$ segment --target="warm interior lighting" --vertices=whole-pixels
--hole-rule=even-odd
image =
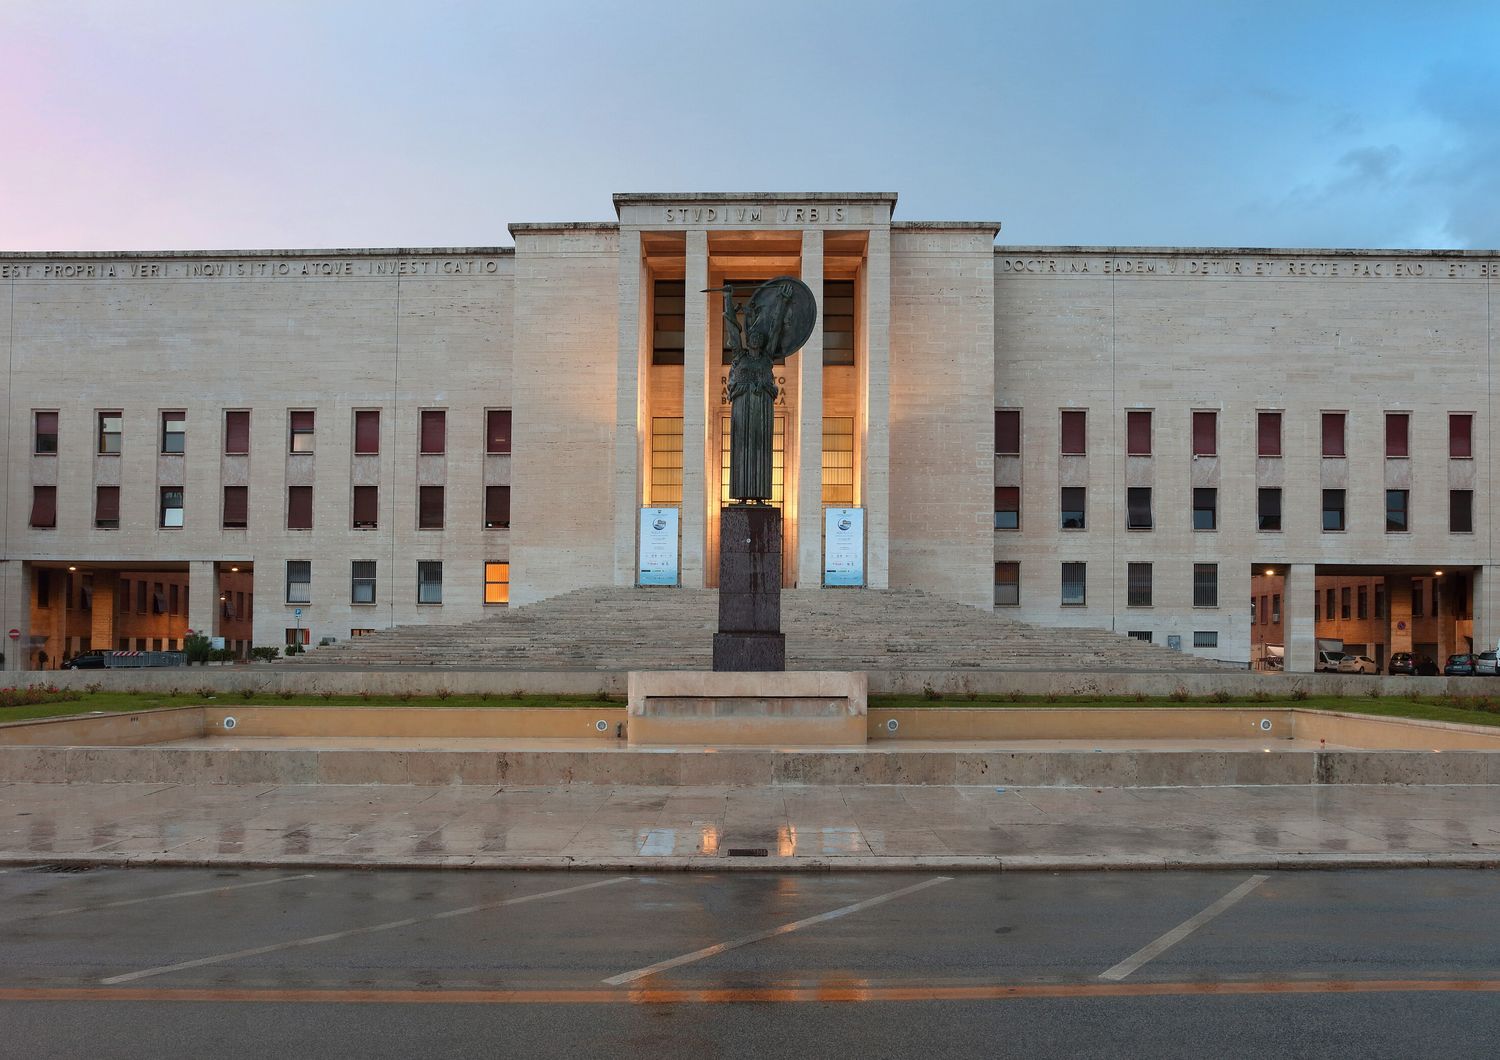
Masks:
[[[1274,576],[1276,570],[1272,569],[1267,569],[1264,573],[1268,576]]]
[[[231,572],[238,572],[239,568],[236,566],[232,566],[230,569]]]
[[[1443,571],[1439,569],[1434,571],[1435,576],[1443,576]]]
[[[71,565],[67,568],[70,572],[76,571],[78,567]]]

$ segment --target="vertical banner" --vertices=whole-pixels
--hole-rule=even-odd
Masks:
[[[679,510],[674,507],[643,507],[640,514],[638,584],[642,586],[676,586],[678,582],[679,542]]]
[[[828,586],[864,586],[864,512],[862,508],[825,508],[824,559],[823,585]]]

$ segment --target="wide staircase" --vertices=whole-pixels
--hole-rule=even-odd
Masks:
[[[285,666],[354,669],[407,669],[433,666],[454,669],[555,670],[710,669],[712,636],[717,626],[717,593],[712,590],[655,590],[603,587],[578,590],[465,624],[401,626],[311,650],[286,662]],[[914,590],[787,590],[782,594],[782,622],[789,670],[926,670],[1169,671],[1222,672],[1233,667],[1101,630],[1034,626]]]

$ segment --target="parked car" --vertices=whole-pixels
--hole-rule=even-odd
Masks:
[[[1476,659],[1476,675],[1500,675],[1500,659],[1495,651],[1487,651],[1477,654]]]
[[[1477,656],[1467,653],[1457,653],[1449,656],[1443,672],[1447,676],[1477,676]]]
[[[1318,654],[1318,661],[1315,669],[1319,672],[1339,672],[1342,662],[1347,656],[1342,651],[1321,650]]]
[[[1429,656],[1422,656],[1417,663],[1416,671],[1416,675],[1421,676],[1437,676],[1440,672],[1437,664],[1433,658]]]
[[[1345,673],[1372,674],[1378,673],[1378,666],[1372,658],[1362,655],[1353,655],[1345,654],[1339,665],[1339,672]]]
[[[78,669],[102,669],[107,667],[107,657],[110,653],[103,649],[91,649],[80,653],[65,661],[61,665],[61,669],[67,670]]]
[[[1418,670],[1418,659],[1410,652],[1398,652],[1392,654],[1389,660],[1387,672],[1391,675],[1416,675]]]

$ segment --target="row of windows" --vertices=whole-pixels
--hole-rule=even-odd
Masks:
[[[1149,562],[1129,562],[1127,566],[1127,607],[1153,607],[1153,564]],[[1062,606],[1087,606],[1087,564],[1083,562],[1062,562],[1060,566],[1061,583],[1060,602]],[[995,565],[994,602],[997,606],[1019,606],[1021,569],[1019,561],[997,561]],[[1214,563],[1194,563],[1193,568],[1193,607],[1216,608],[1219,604],[1218,581],[1218,565]]]
[[[1061,409],[1059,424],[1059,452],[1063,455],[1086,455],[1088,450],[1087,409]],[[1134,409],[1126,411],[1126,453],[1132,456],[1153,455],[1153,410]],[[1323,457],[1338,458],[1347,457],[1348,411],[1325,411],[1321,414],[1321,452]],[[1195,456],[1218,456],[1218,410],[1192,410],[1191,453]],[[995,451],[997,455],[1021,455],[1021,409],[996,409],[995,414]],[[1260,457],[1279,457],[1283,455],[1282,411],[1258,411],[1255,450]],[[1386,412],[1385,417],[1385,456],[1403,459],[1411,455],[1411,412]],[[1450,459],[1468,459],[1473,457],[1473,412],[1448,413],[1448,447]]]
[[[1126,526],[1129,531],[1154,530],[1153,487],[1126,487]],[[1064,530],[1087,530],[1087,487],[1060,487],[1059,506],[1059,527]],[[1212,531],[1218,528],[1218,488],[1196,487],[1191,490],[1191,524],[1194,531]],[[1019,530],[1021,526],[1021,492],[1019,487],[994,487],[994,525],[997,530]],[[1256,529],[1265,532],[1280,532],[1282,527],[1283,491],[1281,487],[1262,487],[1257,490]],[[1385,528],[1388,533],[1405,533],[1411,530],[1410,490],[1390,489],[1385,491]],[[1322,492],[1322,529],[1327,533],[1347,530],[1347,490],[1325,488]],[[1448,528],[1451,533],[1473,533],[1473,491],[1465,489],[1450,490]]]
[[[372,605],[377,603],[377,560],[353,560],[350,569],[350,604]],[[417,562],[417,603],[427,605],[443,604],[443,561],[422,560]],[[312,564],[311,560],[288,560],[286,564],[286,604],[311,604]],[[483,565],[484,605],[506,604],[509,600],[510,571],[508,562],[486,561]]]
[[[447,436],[446,409],[424,409],[420,411],[419,454],[440,455],[446,452]],[[355,410],[353,414],[353,450],[356,455],[379,455],[381,410]],[[315,410],[287,410],[287,444],[289,453],[310,453],[314,451],[316,416]],[[123,412],[116,410],[96,412],[96,451],[102,455],[119,455],[123,448]],[[224,410],[224,455],[242,455],[250,453],[250,410]],[[490,408],[485,415],[485,453],[502,455],[511,453],[511,410]],[[187,413],[181,410],[163,410],[160,414],[160,453],[183,454],[187,451]],[[59,413],[54,410],[33,410],[34,453],[42,456],[59,452]]]

